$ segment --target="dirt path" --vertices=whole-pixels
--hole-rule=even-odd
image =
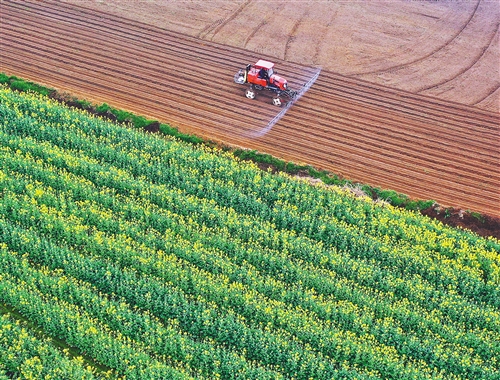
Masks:
[[[21,76],[97,102],[103,102],[179,126],[183,130],[205,136],[225,143],[260,150],[288,160],[306,163],[340,174],[349,179],[402,192],[416,198],[434,199],[443,205],[459,207],[496,216],[500,215],[500,155],[498,144],[500,118],[498,114],[460,104],[398,90],[323,70],[316,83],[267,134],[253,139],[277,113],[268,96],[262,95],[252,102],[243,96],[244,87],[233,84],[232,77],[242,63],[254,61],[254,54],[247,50],[206,42],[100,12],[58,2],[7,1],[0,3],[2,17],[0,71]],[[279,60],[276,67],[290,82],[291,87],[297,88],[311,76],[314,69]]]

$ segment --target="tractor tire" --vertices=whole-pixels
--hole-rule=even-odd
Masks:
[[[255,99],[256,95],[255,90],[252,88],[248,88],[245,93],[245,96],[250,99]]]
[[[280,97],[274,97],[272,101],[273,103],[273,105],[280,107],[282,106],[282,101]]]

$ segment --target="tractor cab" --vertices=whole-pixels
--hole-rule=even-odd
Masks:
[[[248,72],[248,82],[253,84],[263,86],[261,87],[266,87],[270,84],[270,80],[274,73],[273,71],[274,63],[262,60],[260,60],[255,64],[251,66]]]

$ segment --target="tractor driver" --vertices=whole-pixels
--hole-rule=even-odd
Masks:
[[[259,77],[266,80],[267,82],[269,78],[268,72],[265,68],[261,68],[259,72]]]

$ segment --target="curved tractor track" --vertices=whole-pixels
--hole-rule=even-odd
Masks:
[[[197,134],[226,144],[254,149],[296,162],[309,164],[341,175],[352,180],[398,191],[419,199],[434,199],[442,205],[459,207],[496,216],[500,215],[500,155],[499,151],[500,119],[498,114],[463,105],[405,92],[324,71],[310,89],[267,134],[253,139],[280,110],[270,104],[270,96],[263,94],[252,101],[244,97],[244,87],[233,84],[233,75],[239,68],[260,58],[275,60],[246,50],[216,44],[80,7],[57,2],[17,1],[2,1],[0,5],[0,71],[23,77],[96,102],[102,102],[177,126],[183,131]],[[317,70],[277,60],[277,71],[288,79],[292,88],[299,89]]]

